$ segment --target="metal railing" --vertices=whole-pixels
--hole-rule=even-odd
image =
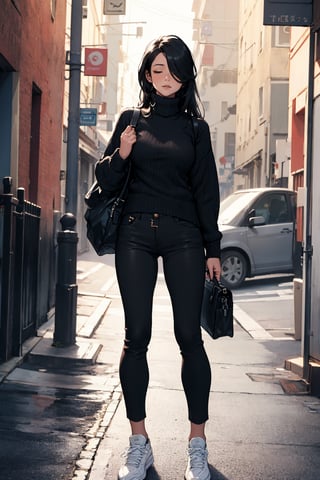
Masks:
[[[17,198],[11,192],[12,179],[6,176],[3,180],[3,194],[0,194],[0,360],[5,361],[14,356],[20,356],[23,342],[28,338],[36,334],[37,321],[38,271],[39,259],[40,221],[41,208],[25,199],[25,193],[23,188],[17,188]]]

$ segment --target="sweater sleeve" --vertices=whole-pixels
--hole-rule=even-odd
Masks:
[[[212,149],[208,123],[203,120],[198,120],[198,127],[195,140],[195,161],[192,168],[190,180],[195,201],[200,225],[204,241],[204,245],[206,250],[206,257],[220,257],[220,242],[222,235],[218,228],[218,218],[220,203],[220,199],[219,186],[217,172],[214,156]]]
[[[125,110],[120,116],[117,122],[111,137],[105,150],[103,158],[96,164],[95,171],[96,178],[99,185],[106,192],[113,194],[119,191],[122,186],[128,170],[129,164],[128,159],[124,160],[119,156],[120,138],[121,134],[129,124],[132,116],[132,110]]]

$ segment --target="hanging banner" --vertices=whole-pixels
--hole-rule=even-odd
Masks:
[[[313,4],[312,0],[264,0],[264,16],[263,23],[264,25],[287,26],[305,26],[303,27],[311,26],[313,21]]]
[[[89,76],[107,76],[107,56],[108,50],[105,48],[85,48],[85,62],[84,75]]]
[[[214,64],[214,45],[212,44],[205,44],[201,61],[201,66],[213,66]]]

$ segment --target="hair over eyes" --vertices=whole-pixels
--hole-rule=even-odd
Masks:
[[[151,83],[146,80],[146,72],[150,73],[152,63],[159,53],[163,53],[167,60],[169,70],[172,76],[178,81],[182,83],[182,88],[176,93],[180,100],[180,110],[198,118],[203,118],[203,110],[196,84],[197,70],[191,53],[188,47],[180,37],[173,35],[166,35],[154,40],[147,45],[138,70],[138,77],[140,88],[140,107],[147,109],[151,107],[153,100],[154,89]]]

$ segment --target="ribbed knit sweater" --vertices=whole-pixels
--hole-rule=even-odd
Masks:
[[[124,213],[156,213],[177,217],[194,223],[200,227],[207,257],[219,257],[221,234],[218,229],[217,222],[219,210],[219,188],[215,161],[212,149],[208,124],[203,119],[197,119],[198,126],[195,130],[191,117],[179,110],[179,99],[155,96],[155,104],[148,116],[141,114],[136,128],[137,140],[128,159],[124,160],[119,156],[120,135],[130,122],[133,110],[129,109],[122,112],[117,123],[102,160],[96,166],[96,177],[100,186],[105,190],[111,193],[117,192],[123,183],[130,160],[132,167],[132,178],[126,203]]]

